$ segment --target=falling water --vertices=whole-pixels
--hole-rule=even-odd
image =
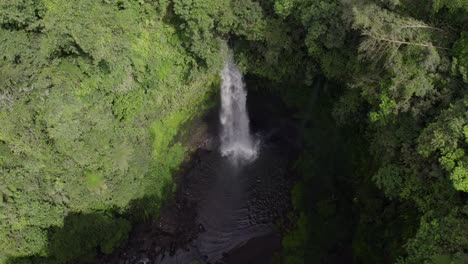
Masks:
[[[220,121],[222,126],[221,131],[221,144],[220,148],[222,156],[227,156],[232,158],[236,161],[251,161],[255,159],[257,155],[258,145],[250,133],[249,122],[246,105],[246,98],[247,94],[242,74],[234,63],[232,58],[230,57],[225,64],[221,74],[222,81],[221,88],[221,102]]]

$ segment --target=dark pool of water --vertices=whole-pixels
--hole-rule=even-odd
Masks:
[[[279,223],[287,221],[286,215],[291,211],[290,198],[290,189],[294,180],[291,170],[291,164],[299,151],[300,145],[297,126],[281,109],[281,103],[263,98],[256,100],[255,96],[248,101],[252,130],[261,141],[259,155],[255,161],[247,164],[235,164],[227,158],[221,156],[218,150],[217,130],[217,115],[215,110],[204,121],[210,128],[205,136],[205,143],[196,151],[186,169],[178,180],[178,189],[173,200],[163,208],[159,219],[135,227],[127,246],[113,255],[101,258],[100,263],[139,263],[143,264],[170,263],[193,263],[197,261],[204,263],[269,263],[272,256],[281,249],[281,237]]]

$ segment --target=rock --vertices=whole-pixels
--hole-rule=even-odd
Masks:
[[[143,258],[137,261],[136,264],[151,264],[150,260],[146,257],[143,257]]]
[[[158,255],[162,252],[162,248],[158,246],[157,245],[154,249],[155,254]]]
[[[200,224],[199,223],[198,228],[199,233],[202,233],[206,231],[206,230],[202,224]]]
[[[175,242],[171,242],[170,247],[169,255],[172,256],[174,256],[176,251],[176,246]]]

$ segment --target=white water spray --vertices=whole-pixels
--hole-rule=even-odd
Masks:
[[[222,82],[221,85],[221,109],[220,113],[221,131],[221,145],[220,149],[223,156],[228,156],[237,161],[241,160],[246,161],[253,161],[257,156],[258,142],[254,139],[250,133],[249,122],[246,105],[247,92],[246,92],[242,74],[234,63],[230,56],[221,73]]]

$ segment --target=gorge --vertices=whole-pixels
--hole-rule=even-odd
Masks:
[[[462,0],[47,0],[0,0],[0,264],[129,263],[329,263],[464,264],[468,262],[468,1]]]

